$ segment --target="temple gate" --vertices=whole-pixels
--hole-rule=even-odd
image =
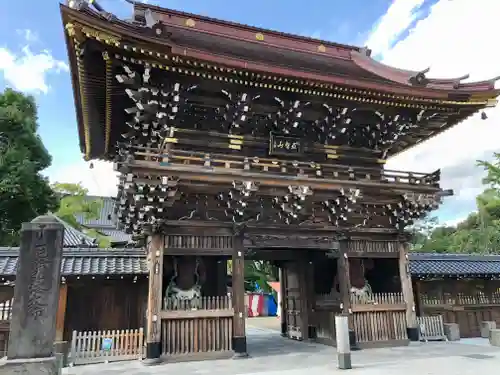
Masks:
[[[362,346],[405,344],[416,329],[411,285],[408,274],[405,228],[438,206],[443,196],[451,194],[439,188],[440,172],[420,173],[385,170],[386,159],[444,130],[481,109],[495,104],[494,81],[463,83],[463,78],[441,80],[426,78],[426,73],[389,68],[372,59],[367,49],[298,37],[210,19],[136,2],[133,21],[121,21],[96,3],[71,1],[71,7],[61,6],[71,67],[82,151],[87,160],[98,158],[114,162],[120,180],[116,208],[119,226],[147,248],[150,271],[147,319],[147,358],[175,360],[247,355],[244,296],[244,263],[253,257],[280,263],[283,293],[282,334],[292,339],[335,342],[334,315],[340,311],[350,315],[350,326]],[[232,279],[227,289],[227,268]]]

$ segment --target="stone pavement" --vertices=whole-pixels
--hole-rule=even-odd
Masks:
[[[139,361],[74,367],[64,370],[65,375],[91,375],[95,374],[120,375],[150,375],[170,373],[188,375],[212,374],[216,371],[217,375],[302,375],[307,372],[323,375],[345,371],[337,369],[335,348],[307,342],[298,342],[282,338],[276,330],[249,326],[247,330],[250,358],[246,359],[177,363],[165,364],[149,367],[142,365]],[[488,373],[497,372],[500,365],[500,349],[488,346],[446,342],[431,342],[427,343],[413,343],[407,347],[362,350],[352,354],[353,371],[348,369],[348,373],[368,375],[442,375],[447,373],[455,375],[476,375],[480,373]]]

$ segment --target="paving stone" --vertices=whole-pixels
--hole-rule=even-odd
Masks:
[[[112,375],[152,375],[169,373],[187,375],[202,375],[215,372],[219,375],[303,375],[307,373],[318,375],[325,375],[345,371],[337,369],[336,354],[335,348],[313,343],[292,341],[281,337],[276,331],[254,330],[247,330],[250,358],[243,360],[228,360],[165,364],[145,368],[139,361],[74,367],[66,370],[66,374],[81,375],[107,374]],[[476,345],[469,345],[458,342],[431,342],[427,343],[413,343],[407,347],[372,349],[352,353],[353,374],[374,375],[441,375],[445,373],[456,375],[476,375],[481,371],[485,373],[497,372],[497,365],[500,361],[500,348]]]

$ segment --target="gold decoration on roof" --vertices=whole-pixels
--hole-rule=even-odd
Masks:
[[[496,107],[498,103],[498,100],[494,99],[487,99],[486,107]]]
[[[255,38],[257,39],[255,40],[262,41],[264,40],[264,35],[261,33],[256,33]]]
[[[190,19],[186,19],[185,24],[188,27],[194,27],[196,26],[196,22],[193,19],[189,18]]]
[[[326,51],[326,47],[322,44],[317,47],[318,52],[325,53]]]
[[[108,34],[95,29],[90,27],[82,26],[81,29],[82,33],[86,35],[87,37],[91,37],[99,41],[102,41],[108,44],[114,44],[119,43],[120,39],[119,37]]]
[[[75,32],[75,25],[72,23],[67,23],[65,26],[66,31],[69,37],[74,37],[76,33]]]

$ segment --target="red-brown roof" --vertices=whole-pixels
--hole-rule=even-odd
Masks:
[[[149,10],[163,23],[173,29],[195,31],[199,35],[204,34],[208,37],[230,39],[245,43],[249,43],[263,47],[270,47],[275,50],[285,50],[291,53],[306,53],[309,60],[328,60],[328,64],[338,68],[346,68],[354,75],[376,78],[406,86],[415,86],[414,79],[420,74],[425,75],[429,70],[419,72],[399,69],[381,63],[371,57],[371,52],[368,48],[342,44],[269,30],[233,22],[226,21],[141,3],[137,3],[134,8],[135,16],[140,19],[142,14]],[[429,89],[460,92],[495,91],[495,83],[500,77],[495,77],[486,81],[462,83],[467,76],[445,79],[426,78],[425,87]],[[210,58],[208,54],[204,54],[201,50],[185,49],[182,52],[180,47],[177,52],[200,57]],[[218,50],[215,44],[210,43],[204,48],[205,52]],[[190,47],[185,42],[182,47]],[[308,66],[301,65],[306,71]],[[255,39],[262,36],[263,40]],[[216,60],[216,56],[211,57]]]

